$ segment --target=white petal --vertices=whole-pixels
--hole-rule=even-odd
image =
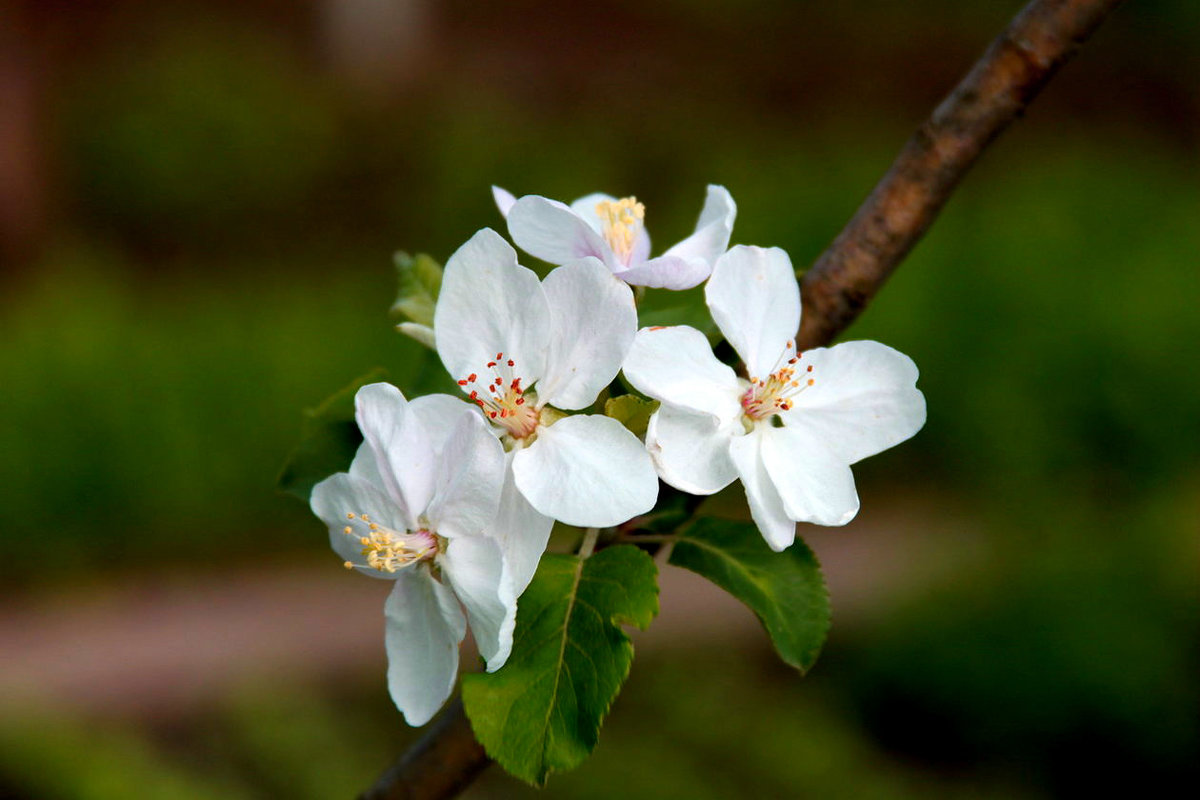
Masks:
[[[487,663],[487,671],[492,672],[503,666],[511,651],[517,604],[510,575],[506,568],[499,542],[489,538],[464,538],[451,541],[440,560],[445,575],[466,610],[470,626],[480,653]]]
[[[751,377],[765,379],[791,352],[784,355],[787,342],[794,340],[800,322],[800,298],[798,286],[790,260],[785,252],[778,248],[736,246],[718,259],[706,288],[706,298],[714,320],[726,338],[743,360]]]
[[[553,264],[563,264],[590,256],[597,257],[613,270],[618,266],[611,248],[600,234],[587,222],[562,203],[538,196],[526,196],[519,199],[510,211],[507,219],[509,232],[516,244],[531,255]]]
[[[764,466],[762,457],[763,429],[759,428],[731,441],[730,454],[744,486],[752,517],[768,545],[777,552],[784,550],[795,541],[795,522],[788,517],[782,500]]]
[[[328,527],[331,547],[345,563],[363,564],[365,560],[359,539],[365,534],[365,526],[358,518],[365,514],[372,520],[385,527],[402,531],[407,527],[399,510],[382,489],[359,477],[345,473],[338,473],[320,482],[314,487],[310,497],[310,508]],[[363,566],[357,570],[371,577],[391,580],[397,578],[397,573],[386,573]],[[347,514],[354,514],[356,519],[348,519]]]
[[[789,517],[796,521],[835,526],[845,525],[857,514],[859,503],[851,470],[846,463],[803,428],[783,427],[763,427],[762,459]]]
[[[440,455],[447,442],[454,433],[464,416],[479,416],[477,408],[462,398],[440,393],[416,397],[410,401],[407,407],[408,412],[425,431],[435,452]]]
[[[410,413],[409,404],[397,388],[384,382],[361,387],[355,395],[356,419],[367,445],[373,450],[384,487],[404,515],[404,528],[415,529],[416,518],[423,512],[432,496],[434,452],[429,433],[417,417]]]
[[[436,350],[434,331],[432,327],[426,325],[410,322],[403,322],[396,325],[397,331],[406,335],[432,350]]]
[[[885,345],[871,341],[851,341],[828,348],[817,348],[803,353],[797,365],[814,367],[807,374],[815,383],[794,396],[792,409],[782,415],[788,427],[803,426],[849,465],[908,439],[922,427],[926,418],[925,398],[915,385],[919,372],[910,358]]]
[[[503,217],[507,217],[516,200],[515,196],[503,188],[492,185],[492,190],[494,202]]]
[[[662,479],[667,483],[683,491],[698,495],[713,494],[731,483],[738,475],[729,454],[730,442],[733,436],[732,426],[737,426],[737,433],[742,433],[739,419],[723,426],[713,415],[688,411],[664,404],[651,416],[646,437],[647,448]]]
[[[651,509],[657,499],[658,481],[652,462],[642,443],[616,420],[602,416],[576,415],[560,420],[550,427],[539,430],[537,441],[514,456],[513,469],[516,485],[533,507],[542,513],[571,525],[601,527],[616,525]]]
[[[505,476],[497,515],[488,532],[500,542],[511,574],[514,594],[519,597],[533,578],[542,555],[546,549],[554,519],[537,511],[516,487],[511,463],[518,451],[514,451],[506,454]]]
[[[491,433],[481,416],[459,401],[455,401],[464,411],[457,415],[458,423],[438,454],[434,496],[428,507],[427,515],[436,532],[448,538],[481,535],[494,520],[499,502],[505,467],[503,447]]]
[[[705,335],[687,325],[642,329],[637,334],[623,366],[624,375],[638,391],[662,402],[714,415],[724,423],[741,415],[740,391],[736,375],[730,367],[722,363],[714,356]]]
[[[465,635],[466,624],[453,590],[433,579],[426,569],[402,572],[385,604],[385,642],[388,659],[388,687],[393,700],[410,725],[419,726],[427,723],[449,697],[457,677],[459,645]]]
[[[699,258],[687,258],[678,255],[667,254],[640,263],[631,256],[631,267],[615,272],[616,276],[627,283],[633,285],[679,290],[695,287],[708,278],[712,268],[712,262]]]
[[[574,262],[551,271],[542,284],[551,309],[553,329],[545,373],[537,388],[539,399],[559,408],[571,410],[584,408],[594,402],[599,392],[615,378],[637,332],[637,315],[632,293],[628,286],[614,278],[611,272],[598,260],[590,258]]]
[[[477,372],[485,380],[493,376],[487,365],[499,353],[516,361],[511,376],[520,377],[525,386],[531,385],[543,372],[550,331],[550,311],[536,274],[518,264],[515,250],[494,231],[483,228],[452,255],[446,264],[434,321],[437,348],[442,361],[453,378],[460,379]]]
[[[736,206],[730,194],[724,187],[716,185],[708,185],[705,202],[693,234],[666,251],[664,255],[688,258],[698,258],[707,264],[710,271],[714,262],[727,250],[737,210]]]
[[[577,199],[570,204],[569,209],[587,223],[593,230],[602,235],[603,231],[603,223],[596,210],[596,206],[601,203],[614,202],[618,199],[605,193],[593,193]]]

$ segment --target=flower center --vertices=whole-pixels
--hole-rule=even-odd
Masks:
[[[771,373],[764,379],[754,376],[749,377],[749,386],[740,400],[745,416],[755,422],[792,408],[791,399],[815,383],[811,375],[814,366],[809,365],[802,370],[798,363],[804,354],[795,354],[795,343],[790,339]]]
[[[624,264],[628,265],[637,238],[643,226],[644,214],[644,206],[632,196],[614,201],[602,201],[596,205],[595,210],[602,223],[602,234],[618,259]]]
[[[343,530],[344,535],[356,540],[361,546],[365,563],[344,562],[345,568],[368,567],[385,573],[394,573],[405,567],[417,562],[432,559],[439,551],[439,537],[424,527],[414,532],[400,532],[381,526],[370,520],[367,514],[346,513],[348,523]]]
[[[530,391],[522,387],[520,378],[513,375],[515,360],[504,358],[504,352],[496,353],[495,360],[487,362],[486,367],[492,374],[492,378],[481,381],[478,374],[472,373],[456,382],[468,393],[469,399],[477,404],[493,423],[505,429],[508,434],[517,439],[525,438],[536,430],[540,418],[535,402],[531,403],[525,394]],[[536,400],[536,395],[531,395],[532,399]]]

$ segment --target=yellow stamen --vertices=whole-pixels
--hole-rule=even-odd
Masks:
[[[619,260],[628,266],[633,249],[643,225],[644,217],[644,206],[631,196],[614,201],[600,201],[594,209],[601,220],[603,236]]]

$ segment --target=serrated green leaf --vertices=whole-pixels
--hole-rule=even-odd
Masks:
[[[490,756],[515,776],[538,786],[545,782],[549,772],[570,769],[583,761],[595,746],[600,725],[628,672],[633,656],[632,643],[620,624],[646,629],[658,611],[657,569],[647,553],[626,544],[603,549],[587,559],[557,554],[544,555],[535,578],[520,599],[512,654],[503,668],[495,673],[474,673],[463,676],[462,692],[465,708],[476,735]]]
[[[754,524],[704,517],[680,533],[671,553],[669,563],[689,570],[709,579],[739,599],[758,616],[783,660],[805,673],[816,660],[830,627],[831,610],[823,577],[815,555],[799,538],[785,551],[778,554],[769,548]]]
[[[405,317],[407,321],[423,326],[432,326],[437,299],[440,291],[443,270],[438,262],[426,254],[418,254],[414,257],[402,251],[394,254],[394,262],[397,270],[399,282],[398,297],[391,309],[392,314]]]
[[[355,420],[354,395],[362,386],[382,380],[386,375],[386,369],[376,368],[347,385],[314,408],[306,410],[301,440],[285,462],[277,481],[277,487],[307,503],[314,484],[335,473],[347,470],[362,439]]]
[[[635,395],[628,394],[613,398],[609,398],[605,401],[604,414],[617,420],[639,438],[644,438],[650,417],[659,405],[658,401],[644,399]]]

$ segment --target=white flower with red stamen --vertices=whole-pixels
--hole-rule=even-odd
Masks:
[[[924,397],[915,387],[918,371],[909,357],[874,341],[854,341],[797,353],[793,337],[799,326],[801,309],[798,285],[788,256],[783,250],[736,246],[719,259],[706,288],[707,302],[715,322],[745,364],[749,378],[739,378],[730,367],[716,360],[703,333],[685,326],[640,330],[623,367],[626,377],[640,391],[662,403],[650,420],[646,442],[662,480],[682,490],[703,495],[715,493],[738,478],[742,479],[753,518],[770,547],[780,552],[794,542],[796,521],[839,526],[853,518],[859,506],[850,465],[913,436],[923,425],[926,417]]]
[[[590,194],[568,205],[533,194],[518,199],[503,189],[493,186],[493,194],[498,207],[507,220],[509,232],[516,244],[531,255],[554,264],[562,264],[589,256],[600,259],[614,275],[629,284],[678,290],[697,286],[710,275],[715,260],[726,251],[736,215],[736,206],[727,189],[711,184],[694,233],[658,257],[650,258],[650,240],[644,226],[645,208],[633,197],[618,199],[602,194]]]
[[[389,692],[410,725],[425,724],[450,695],[457,675],[459,646],[468,620],[489,672],[501,668],[510,654],[518,594],[501,539],[492,533],[502,490],[504,452],[478,415],[454,397],[433,394],[407,402],[398,389],[387,384],[371,384],[356,394],[356,417],[364,439],[349,469],[314,486],[310,507],[329,527],[331,544],[348,568],[395,582],[385,605]]]
[[[493,425],[508,451],[513,491],[533,508],[510,512],[529,521],[536,513],[574,525],[596,527],[616,525],[652,508],[657,498],[657,475],[642,443],[616,420],[604,416],[562,413],[587,408],[615,377],[636,333],[636,312],[630,287],[613,280],[604,265],[594,258],[581,259],[551,271],[544,281],[518,263],[515,250],[494,231],[484,228],[453,254],[446,264],[434,321],[437,350],[445,366]],[[538,535],[512,544],[510,555],[525,545],[535,567],[550,528],[543,522]],[[512,554],[514,561],[526,565],[529,559]]]

